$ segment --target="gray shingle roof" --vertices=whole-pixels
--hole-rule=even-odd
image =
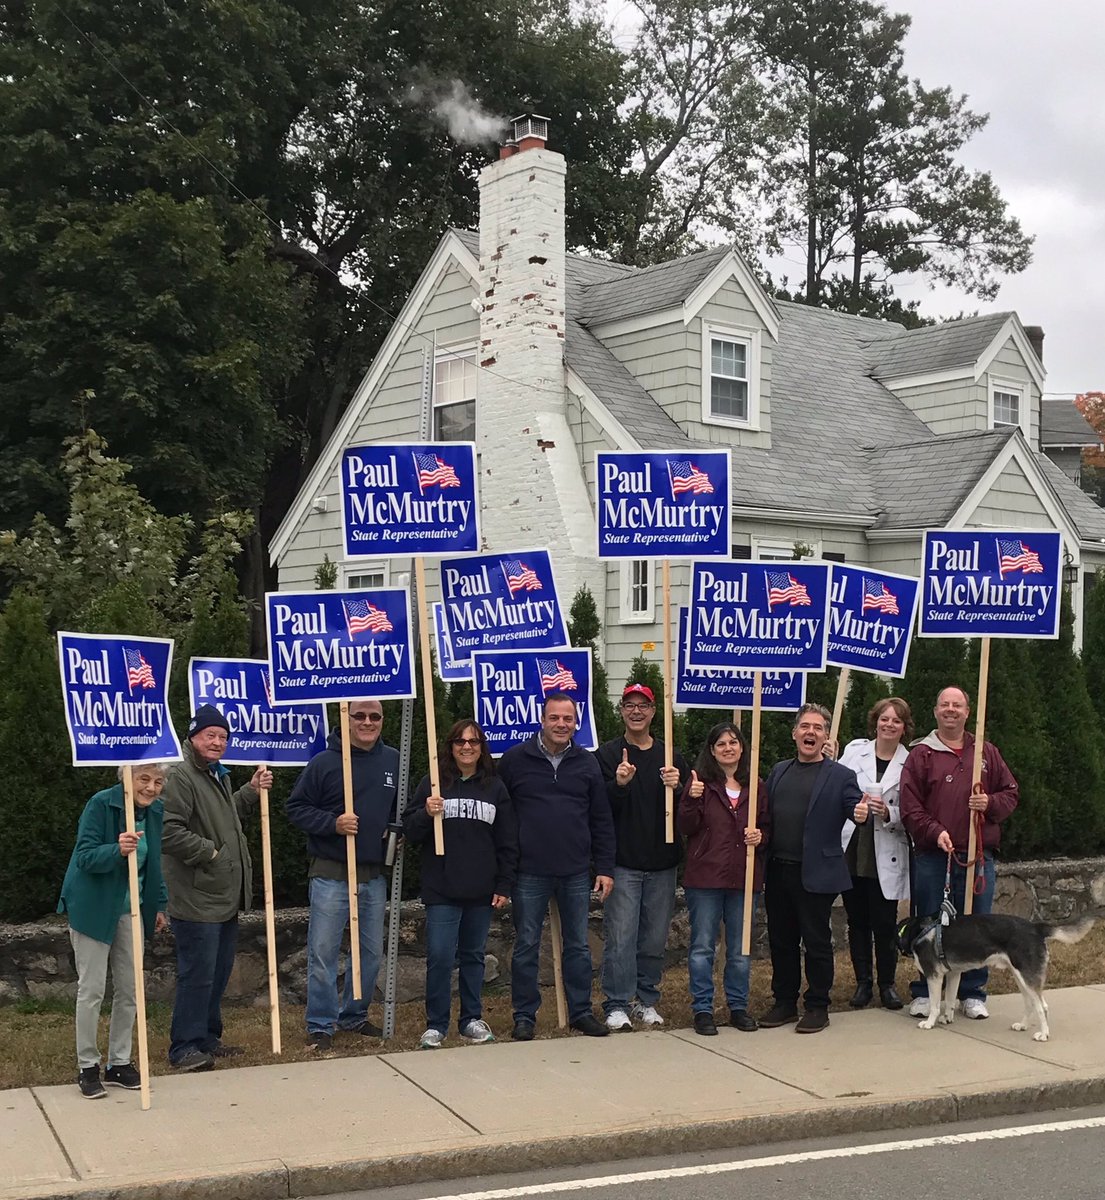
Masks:
[[[1036,453],[1035,458],[1043,474],[1058,496],[1063,506],[1075,524],[1082,538],[1090,541],[1105,540],[1105,510],[1095,502],[1053,462],[1044,453]]]
[[[699,252],[646,268],[631,268],[618,277],[602,282],[591,282],[581,296],[578,309],[572,315],[586,327],[664,310],[681,304],[729,252],[727,246]]]
[[[898,328],[895,336],[877,336],[869,342],[871,372],[876,378],[883,379],[924,374],[974,365],[1012,314],[996,313],[913,330]]]
[[[1071,401],[1054,399],[1042,399],[1040,438],[1043,447],[1097,445],[1103,440]]]

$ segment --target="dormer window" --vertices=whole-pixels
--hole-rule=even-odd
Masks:
[[[1029,410],[1030,402],[1029,386],[1024,383],[1001,379],[991,376],[989,380],[988,403],[988,427],[994,429],[1012,426],[1020,428],[1026,439],[1030,439]]]
[[[758,429],[759,410],[760,331],[704,324],[702,356],[702,418],[705,423]]]

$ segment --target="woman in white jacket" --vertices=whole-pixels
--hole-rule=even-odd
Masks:
[[[875,973],[882,1005],[888,1009],[901,1009],[904,1003],[894,987],[898,952],[896,934],[898,902],[909,897],[909,848],[899,811],[899,782],[914,727],[909,705],[902,698],[890,697],[878,701],[868,713],[868,728],[873,737],[850,742],[841,756],[840,763],[852,769],[868,803],[871,819],[859,826],[846,820],[841,836],[854,886],[842,895],[848,919],[849,945],[857,986],[849,1005],[855,1008],[865,1008],[873,999],[873,941]]]

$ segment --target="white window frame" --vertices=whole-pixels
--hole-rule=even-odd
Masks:
[[[701,397],[702,419],[705,424],[743,429],[756,430],[760,428],[761,342],[763,333],[759,330],[704,322],[702,328],[701,374]],[[747,349],[748,387],[748,418],[745,420],[714,414],[711,407],[712,353],[711,343],[714,338],[743,344]]]
[[[821,559],[821,541],[807,542],[804,538],[796,537],[788,541],[777,537],[763,537],[752,535],[752,559],[766,561],[794,561],[794,546],[796,542],[801,541],[810,546],[810,553],[804,556],[801,562]]]
[[[341,575],[342,586],[343,590],[355,590],[365,587],[388,587],[390,580],[390,563],[387,559],[375,560],[366,560],[356,562],[346,562],[342,564]],[[354,579],[367,575],[378,575],[382,576],[382,582],[378,584],[366,585],[352,582]]]
[[[473,395],[471,399],[474,407],[473,430],[473,441],[478,441],[478,381],[479,367],[476,359],[477,347],[474,342],[448,346],[438,346],[435,352],[433,369],[434,373],[433,378],[431,422],[431,441],[438,440],[433,430],[436,423],[435,418],[437,409],[451,407],[460,402],[452,401],[447,404],[440,403],[438,398],[437,379],[438,366],[443,362],[460,358],[471,359],[473,370]]]
[[[1031,401],[1030,385],[1022,381],[1016,381],[988,375],[987,420],[987,428],[992,429],[1014,427],[1014,422],[995,422],[995,393],[999,392],[1017,396],[1019,420],[1015,424],[1021,431],[1027,441],[1030,435],[1030,417],[1029,408]]]
[[[655,619],[655,599],[656,581],[655,560],[647,559],[625,559],[619,564],[620,576],[619,593],[620,597],[619,612],[620,624],[652,624]],[[634,607],[635,576],[635,568],[645,571],[646,602],[643,607]]]

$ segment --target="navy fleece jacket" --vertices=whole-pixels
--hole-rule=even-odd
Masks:
[[[344,811],[344,797],[340,730],[331,730],[326,749],[314,757],[298,778],[286,803],[287,816],[292,823],[308,835],[308,852],[313,857],[341,862],[346,860],[346,837],[336,832],[336,820]],[[399,756],[397,750],[378,741],[369,751],[352,746],[350,752],[353,783],[353,808],[359,819],[356,841],[357,863],[380,864],[384,861],[386,826],[394,817],[396,806]]]
[[[500,760],[499,774],[513,801],[518,830],[520,852],[519,871],[527,874],[567,876],[594,869],[595,874],[612,876],[615,862],[615,840],[613,818],[601,770],[595,756],[572,743],[556,770],[538,746],[538,734],[506,752]]]

